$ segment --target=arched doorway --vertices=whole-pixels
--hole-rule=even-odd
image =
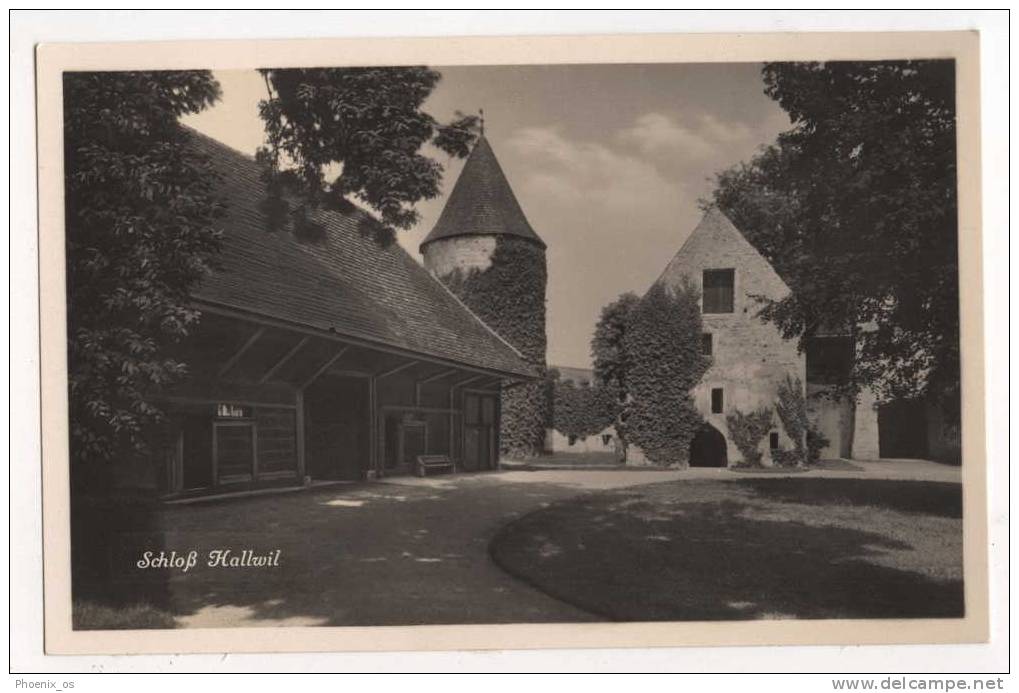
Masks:
[[[708,423],[704,423],[691,442],[690,447],[690,467],[728,467],[726,442],[722,433]]]

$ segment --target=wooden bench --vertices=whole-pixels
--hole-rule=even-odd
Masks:
[[[432,470],[447,470],[451,473],[455,473],[455,462],[447,455],[443,455],[433,454],[431,455],[420,455],[416,457],[415,474],[420,477],[424,477]]]

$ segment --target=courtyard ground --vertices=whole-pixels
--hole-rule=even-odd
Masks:
[[[160,508],[155,519],[159,537],[152,544],[167,552],[197,550],[201,556],[214,549],[249,550],[259,553],[281,550],[280,568],[209,568],[200,564],[187,573],[169,569],[140,581],[137,571],[124,580],[122,588],[137,595],[139,603],[156,602],[177,627],[317,625],[398,625],[458,623],[574,622],[605,619],[605,610],[537,583],[532,574],[518,580],[491,559],[490,544],[507,524],[519,530],[540,511],[559,512],[567,500],[616,503],[626,494],[656,498],[665,490],[721,493],[763,480],[722,470],[651,471],[549,470],[502,472],[417,479],[400,478],[278,495],[243,498]],[[781,485],[800,480],[853,479],[934,479],[958,490],[958,469],[923,463],[860,463],[865,472],[817,470],[793,479],[768,479]],[[904,551],[887,543],[913,537],[883,538],[879,528],[860,529],[857,544],[838,538],[823,556],[836,562],[849,556],[838,556],[838,549],[858,548],[865,535],[884,551]],[[107,627],[116,627],[116,616],[86,604],[78,606],[79,616],[92,608],[92,617],[78,621],[83,626],[100,621]],[[136,536],[121,558],[127,572],[146,542]],[[811,570],[807,566],[793,578],[798,589],[816,591]],[[959,519],[940,517],[945,527],[924,526],[949,538]],[[765,508],[745,522],[781,524],[790,518],[767,517]],[[778,489],[769,496],[773,511],[799,499],[783,497]],[[147,616],[140,624],[123,623],[127,627],[165,627],[161,619]],[[773,539],[761,534],[746,536],[761,552]],[[818,545],[830,530],[815,527],[808,533]],[[909,572],[899,588],[907,591],[919,584]],[[775,612],[796,614],[784,603],[776,603]],[[791,545],[780,533],[778,546],[788,549]],[[739,533],[735,534],[729,548],[740,548]],[[626,512],[627,522],[640,522],[638,516]],[[892,496],[882,492],[881,503],[891,503]],[[825,515],[825,505],[815,505],[815,513]],[[904,510],[891,507],[887,511],[897,516]],[[625,553],[612,560],[630,560]],[[872,572],[859,577],[883,577]],[[512,572],[527,573],[518,566]]]
[[[492,556],[504,569],[548,594],[610,620],[631,621],[677,620],[727,620],[773,618],[894,618],[961,617],[963,613],[961,487],[955,483],[866,479],[811,478],[805,475],[794,479],[756,478],[738,481],[693,480],[687,483],[662,483],[568,499],[511,523],[492,541]]]

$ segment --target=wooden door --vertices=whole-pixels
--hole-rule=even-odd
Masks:
[[[463,467],[465,471],[480,471],[494,469],[496,465],[497,423],[497,403],[495,395],[476,393],[464,393],[464,424]]]
[[[427,454],[427,425],[423,422],[406,422],[400,425],[400,436],[399,453],[400,471],[407,473],[411,472],[415,468],[417,456]]]

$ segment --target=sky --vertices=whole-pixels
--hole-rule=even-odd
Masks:
[[[484,108],[485,133],[531,225],[548,246],[547,328],[549,364],[590,367],[590,339],[602,307],[627,290],[642,294],[660,274],[701,218],[697,201],[711,193],[713,174],[747,159],[790,126],[786,114],[764,94],[759,64],[712,64],[485,66],[436,67],[444,76],[424,107],[440,121],[451,119],[455,111],[474,112]],[[265,137],[256,106],[266,91],[261,76],[254,70],[215,72],[224,94],[215,106],[183,122],[245,153],[253,154]],[[418,245],[435,223],[464,163],[435,150],[431,152],[445,168],[441,197],[418,204],[421,222],[398,235],[401,245],[420,261]]]

